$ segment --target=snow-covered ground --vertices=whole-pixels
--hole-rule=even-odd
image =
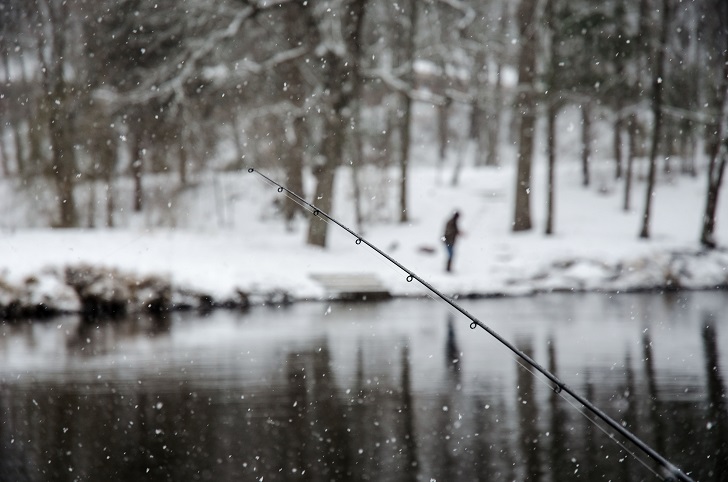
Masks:
[[[545,169],[541,162],[534,166],[532,197],[533,231],[512,233],[514,171],[513,167],[463,167],[457,186],[452,186],[452,168],[416,167],[409,173],[409,223],[400,224],[395,218],[397,174],[363,173],[369,183],[363,194],[365,215],[379,220],[364,223],[361,235],[447,295],[521,295],[544,290],[605,290],[620,291],[666,287],[705,289],[728,286],[728,250],[701,251],[698,241],[705,198],[706,176],[660,178],[654,198],[650,240],[638,239],[645,196],[645,182],[635,181],[630,212],[622,211],[623,185],[612,180],[612,165],[594,164],[591,187],[583,188],[577,163],[564,163],[558,167],[554,235],[544,236]],[[427,290],[416,282],[406,282],[406,274],[338,227],[329,225],[329,242],[326,250],[305,245],[308,218],[301,218],[289,229],[276,213],[273,201],[284,196],[254,173],[242,172],[218,176],[213,183],[218,192],[204,195],[204,183],[198,188],[197,201],[177,210],[179,228],[146,228],[142,221],[133,228],[80,230],[6,229],[0,233],[0,306],[22,290],[26,299],[71,309],[79,305],[72,290],[64,283],[63,268],[84,265],[108,268],[110,277],[121,275],[132,277],[159,276],[173,287],[206,294],[218,301],[233,299],[239,291],[259,296],[282,291],[296,299],[316,299],[326,297],[325,289],[310,276],[315,274],[364,273],[375,276],[396,296],[426,295]],[[445,221],[455,208],[462,213],[460,228],[466,233],[457,243],[454,273],[444,273],[444,250],[440,239]],[[334,217],[355,230],[350,171],[343,167],[338,176]],[[722,195],[718,213],[716,239],[724,246],[728,241],[728,196]]]

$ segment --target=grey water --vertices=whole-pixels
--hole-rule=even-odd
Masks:
[[[85,321],[75,317],[0,325],[0,481],[192,481],[374,480],[381,481],[607,481],[661,480],[660,468],[612,430],[597,422],[565,393],[558,394],[544,377],[525,367],[514,354],[445,304],[426,298],[363,303],[298,303],[287,306],[259,306],[244,312],[172,313],[160,318]],[[461,301],[470,312],[654,448],[697,481],[728,479],[728,405],[724,375],[728,370],[728,292],[689,292],[660,294],[551,294],[532,297]]]

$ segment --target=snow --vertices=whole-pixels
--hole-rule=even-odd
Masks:
[[[448,296],[481,295],[522,295],[549,290],[580,291],[600,290],[619,291],[668,288],[709,289],[728,285],[728,254],[725,250],[701,251],[698,241],[706,187],[704,172],[695,178],[675,175],[661,178],[654,196],[650,240],[638,239],[645,193],[645,182],[635,182],[630,213],[622,210],[623,185],[610,179],[611,165],[594,165],[593,178],[601,180],[596,187],[582,187],[578,164],[558,165],[554,236],[544,236],[545,168],[538,162],[534,165],[532,197],[533,230],[514,234],[511,229],[515,175],[513,167],[463,167],[457,186],[451,185],[452,169],[418,166],[409,173],[409,222],[400,224],[395,217],[397,171],[385,175],[386,181],[364,187],[365,209],[384,201],[384,210],[391,209],[390,220],[378,213],[379,221],[364,224],[363,237]],[[174,286],[208,295],[217,300],[228,300],[240,291],[263,299],[271,293],[285,293],[294,299],[325,299],[325,289],[310,277],[315,274],[360,273],[376,276],[395,296],[417,296],[429,294],[417,281],[407,282],[407,274],[335,225],[329,226],[329,243],[326,249],[307,246],[305,240],[308,218],[301,218],[288,229],[277,215],[273,201],[284,196],[256,174],[243,171],[225,175],[226,188],[238,190],[229,199],[227,223],[215,223],[202,205],[179,207],[188,213],[182,227],[75,230],[7,229],[0,233],[0,289],[0,304],[7,304],[8,293],[25,286],[32,299],[73,311],[79,305],[61,279],[65,267],[91,265],[132,276],[157,276]],[[457,244],[453,273],[444,273],[444,250],[439,239],[447,217],[455,209],[460,210],[463,235]],[[351,172],[346,168],[340,168],[333,216],[356,231],[352,202]],[[716,239],[723,244],[728,237],[728,196],[722,196],[718,212]]]

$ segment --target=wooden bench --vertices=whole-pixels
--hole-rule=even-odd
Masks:
[[[388,290],[374,274],[368,273],[343,273],[329,274],[322,273],[318,274],[312,274],[309,276],[325,288],[327,296],[331,299],[346,301],[366,301],[387,299],[391,298],[391,294]]]

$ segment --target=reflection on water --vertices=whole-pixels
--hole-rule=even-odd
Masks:
[[[705,354],[708,400],[708,422],[712,438],[713,451],[712,462],[709,467],[713,472],[715,481],[728,481],[728,402],[726,398],[727,394],[719,365],[717,339],[715,324],[715,315],[706,313],[702,332],[705,349]]]
[[[475,330],[441,304],[419,299],[362,304],[303,304],[280,308],[256,308],[247,313],[215,312],[205,317],[179,313],[166,318],[84,323],[72,317],[33,324],[0,324],[0,480],[24,481],[127,480],[285,480],[478,481],[659,480],[654,465],[631,446],[591,419],[581,406],[570,403],[481,330]],[[467,301],[467,309],[698,480],[723,482],[728,476],[728,410],[723,372],[728,369],[722,347],[728,346],[727,293],[693,293],[674,295],[550,295],[537,298]]]

